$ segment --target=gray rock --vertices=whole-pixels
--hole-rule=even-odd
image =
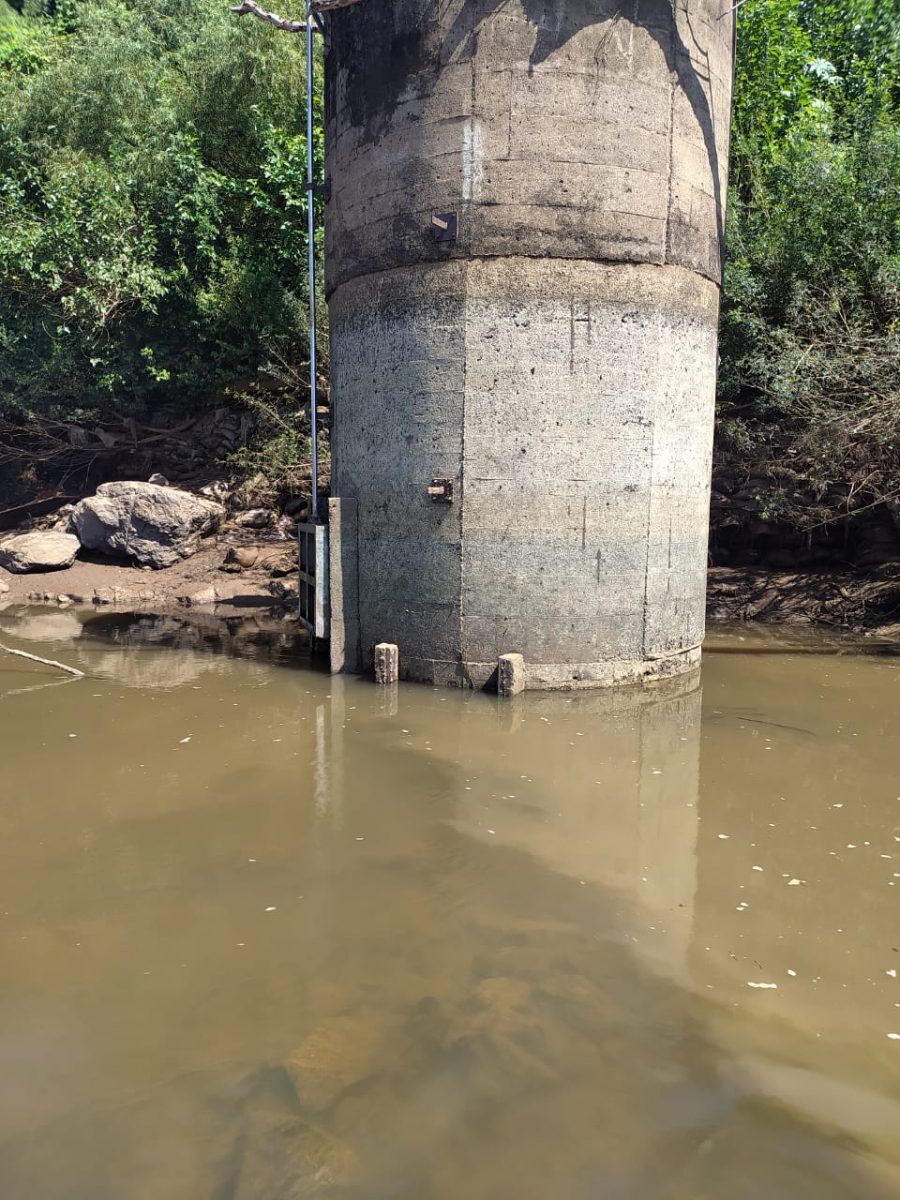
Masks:
[[[231,485],[225,481],[221,480],[215,480],[198,489],[200,495],[217,502],[223,502],[228,499],[233,489]]]
[[[221,569],[237,571],[252,568],[256,563],[259,557],[259,548],[255,546],[248,546],[244,547],[231,547],[228,551]]]
[[[219,599],[219,593],[215,586],[211,585],[207,585],[193,593],[188,594],[180,598],[182,603],[191,606],[213,605],[217,603]]]
[[[140,482],[112,482],[101,485],[94,496],[81,501],[76,507],[73,518],[79,540],[85,548],[112,555],[131,558],[157,569],[168,567],[197,552],[201,538],[216,530],[224,517],[224,510],[220,505],[178,489]]]
[[[267,590],[275,599],[279,603],[284,606],[293,605],[299,602],[299,585],[295,582],[286,582],[281,579],[271,580],[267,585]]]
[[[78,538],[71,534],[49,530],[33,532],[16,536],[0,545],[0,565],[17,574],[31,572],[61,570],[70,567],[73,563],[79,548]]]
[[[245,528],[260,529],[267,528],[275,523],[276,515],[272,510],[265,508],[254,508],[238,514],[235,518],[235,524]]]
[[[278,1111],[268,1106],[260,1106],[250,1111],[239,1141],[241,1149],[235,1178],[231,1180],[228,1195],[237,1200],[310,1200],[346,1193],[359,1183],[361,1176],[359,1161],[350,1147],[326,1131],[310,1127],[295,1115]]]

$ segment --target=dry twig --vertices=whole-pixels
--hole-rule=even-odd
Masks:
[[[0,649],[12,655],[20,657],[45,665],[59,669],[75,677],[85,677],[85,673],[73,667],[68,666],[57,661],[46,659],[30,653],[10,647],[0,642]]]

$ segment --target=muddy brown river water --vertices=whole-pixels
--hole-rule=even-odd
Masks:
[[[514,701],[403,686],[394,694],[311,670],[287,639],[233,624],[225,636],[172,621],[11,609],[0,615],[0,640],[88,671],[77,681],[0,653],[0,1197],[5,1200],[549,1200],[873,1200],[900,1197],[900,661],[806,641],[791,655],[770,641],[715,638],[700,681],[673,695],[529,695]]]

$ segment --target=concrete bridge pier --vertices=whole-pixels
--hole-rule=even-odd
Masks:
[[[376,642],[397,644],[404,678],[479,687],[494,678],[500,655],[522,654],[529,688],[598,686],[651,680],[697,668],[703,631],[720,264],[731,91],[733,20],[728,0],[553,0],[363,0],[327,20],[327,260],[333,387],[333,492],[341,518],[341,552],[332,572],[332,621],[341,649],[337,666],[368,671]]]

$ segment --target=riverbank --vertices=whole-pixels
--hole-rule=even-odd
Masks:
[[[14,575],[0,568],[0,603],[56,603],[64,607],[109,607],[165,611],[182,607],[293,608],[296,598],[296,550],[292,539],[273,541],[247,539],[231,531],[207,539],[195,555],[168,568],[155,571],[98,556],[81,557],[68,570]],[[878,631],[881,636],[900,638],[900,572],[885,570],[867,575],[836,571],[796,572],[715,566],[709,570],[708,619],[711,625],[754,623],[819,626],[855,632]]]
[[[0,567],[0,603],[53,603],[65,607],[112,607],[164,611],[181,606],[286,607],[296,601],[296,553],[292,541],[236,543],[219,537],[208,539],[195,555],[168,568],[156,571],[94,555],[79,558],[66,570],[13,574]]]
[[[708,574],[707,615],[709,623],[755,623],[821,626],[853,632],[877,631],[883,637],[900,639],[900,573],[895,567],[864,574],[845,571],[823,570],[812,572],[775,571],[752,568],[712,567]]]

